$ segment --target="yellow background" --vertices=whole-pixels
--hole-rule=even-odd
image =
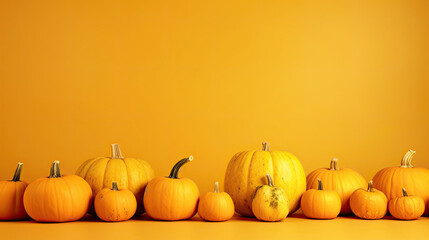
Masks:
[[[125,156],[138,157],[147,160],[155,170],[157,176],[167,175],[175,161],[192,154],[196,160],[183,168],[180,175],[194,179],[203,193],[211,189],[214,181],[222,181],[228,161],[237,151],[260,148],[262,141],[270,141],[272,149],[287,150],[298,156],[307,173],[319,167],[327,167],[332,157],[339,157],[339,167],[350,167],[361,173],[368,180],[381,168],[399,164],[402,155],[410,148],[416,150],[415,166],[429,167],[429,1],[419,1],[196,1],[11,1],[0,0],[0,147],[1,157],[0,178],[10,179],[18,161],[24,161],[23,178],[29,180],[48,175],[50,163],[60,159],[63,173],[74,173],[80,163],[89,158],[110,155],[110,143],[120,143]]]

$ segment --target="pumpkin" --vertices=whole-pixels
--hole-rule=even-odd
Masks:
[[[424,201],[421,197],[417,196],[409,196],[405,188],[402,188],[402,196],[396,197],[389,201],[389,211],[393,217],[403,220],[411,220],[419,218],[424,213],[425,209],[425,205]]]
[[[129,219],[135,214],[137,207],[137,202],[135,197],[133,193],[127,189],[121,189],[120,191],[116,182],[112,182],[112,188],[105,188],[98,192],[95,198],[94,203],[95,212],[100,219],[104,221],[111,221],[109,222],[118,221],[124,221]]]
[[[360,188],[365,188],[367,184],[366,181],[360,174],[353,170],[348,168],[338,168],[338,159],[334,157],[331,161],[330,168],[323,168],[317,169],[310,173],[307,177],[307,189],[318,189],[318,178],[322,181],[325,189],[337,191],[340,196],[342,204],[340,214],[351,214],[352,212],[349,205],[349,201],[350,197],[354,191]]]
[[[320,179],[317,179],[318,183],[318,189],[310,189],[305,192],[302,197],[301,202],[301,208],[305,216],[309,218],[320,219],[332,219],[337,217],[340,212],[341,208],[341,200],[340,196],[336,191],[332,190],[324,190],[322,182]]]
[[[24,208],[23,202],[23,198],[24,192],[28,184],[28,183],[20,180],[21,172],[23,163],[19,162],[13,177],[11,181],[0,181],[0,220],[19,220],[29,218]]]
[[[144,204],[147,214],[152,218],[158,220],[179,220],[188,219],[194,216],[197,211],[197,207],[199,199],[199,191],[197,186],[190,178],[179,178],[178,173],[181,167],[185,164],[193,160],[192,156],[178,161],[173,167],[169,176],[167,177],[158,177],[149,182],[146,188],[144,196]]]
[[[112,157],[99,157],[87,160],[79,167],[76,173],[87,181],[92,189],[94,197],[102,189],[111,187],[113,181],[117,182],[119,189],[127,189],[134,193],[137,200],[137,209],[136,214],[144,213],[143,198],[144,191],[147,184],[154,176],[154,172],[150,165],[144,160],[133,158],[124,158],[118,144],[111,144],[112,152]],[[93,208],[90,213],[94,214]]]
[[[231,219],[234,214],[234,205],[232,200],[228,193],[224,192],[219,192],[219,183],[215,182],[214,188],[214,192],[209,192],[203,195],[200,199],[198,206],[198,213],[200,217],[204,220],[209,221],[225,221]]]
[[[276,221],[280,221],[287,217],[289,213],[289,204],[286,193],[283,188],[275,186],[272,178],[270,174],[266,174],[268,184],[259,186],[256,190],[252,202],[252,210],[257,219],[263,221],[269,221],[271,222]]]
[[[416,152],[410,149],[403,157],[401,162],[401,166],[397,167],[388,167],[383,169],[376,173],[373,179],[374,183],[374,187],[378,189],[383,192],[386,196],[388,200],[398,197],[402,196],[401,188],[403,187],[407,189],[407,190],[410,195],[422,197],[425,202],[426,207],[427,206],[429,199],[429,170],[425,168],[414,167],[411,162],[413,157]],[[425,208],[425,215],[429,214],[429,208]]]
[[[299,209],[299,201],[305,189],[306,185],[305,173],[301,164],[297,158],[293,154],[283,151],[270,151],[268,142],[263,142],[263,147],[262,151],[258,150],[246,151],[239,152],[233,156],[228,165],[225,175],[225,182],[224,186],[225,192],[229,193],[233,200],[235,205],[236,211],[243,216],[253,217],[252,206],[252,199],[258,186],[265,184],[265,174],[268,173],[274,178],[274,185],[283,188],[289,201],[289,213],[292,213]]]
[[[92,198],[92,193],[91,188],[83,178],[75,175],[61,175],[59,165],[59,161],[55,161],[52,165],[49,177],[40,178],[29,184],[25,191],[23,200],[25,209],[29,216],[33,219],[40,222],[63,222],[79,220],[81,218],[86,214],[90,206]]]
[[[357,217],[365,219],[380,219],[384,217],[387,211],[388,201],[384,193],[378,190],[373,188],[373,181],[371,180],[368,184],[368,189],[358,189],[351,195],[350,200],[350,207],[352,211]]]

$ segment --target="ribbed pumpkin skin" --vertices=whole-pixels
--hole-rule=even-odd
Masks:
[[[146,185],[150,180],[154,178],[154,172],[150,165],[144,160],[132,158],[115,159],[100,157],[85,161],[76,172],[76,175],[78,175],[85,179],[91,187],[95,198],[95,196],[102,188],[109,188],[112,186],[112,182],[117,182],[120,189],[127,189],[134,193],[137,200],[137,209],[136,214],[140,214],[144,212],[143,201],[143,196]]]
[[[41,222],[63,222],[79,220],[81,218],[86,214],[90,206],[92,199],[92,192],[90,187],[86,181],[80,177],[75,175],[64,175],[59,178],[40,178],[29,184],[24,194],[24,203],[25,209],[30,217],[35,220]]]
[[[388,201],[384,193],[378,190],[370,188],[366,189],[358,189],[351,195],[350,200],[350,207],[354,214],[360,218],[367,219],[380,219],[384,217],[387,212]]]
[[[402,188],[405,188],[410,196],[419,196],[424,200],[426,208],[425,209],[424,215],[429,215],[428,201],[429,203],[429,170],[425,168],[413,167],[405,164],[404,167],[388,167],[383,169],[376,173],[373,179],[374,183],[374,187],[378,189],[383,192],[386,196],[388,200],[398,197],[402,196]]]
[[[100,191],[96,196],[94,202],[94,206],[97,216],[104,221],[114,222],[119,221],[125,221],[131,218],[135,213],[137,207],[137,203],[134,194],[130,191],[126,189],[115,190],[113,189],[105,188]]]
[[[242,151],[233,156],[228,165],[225,176],[224,187],[225,191],[230,195],[234,202],[236,211],[243,216],[254,217],[252,210],[252,199],[255,193],[256,187],[266,184],[265,174],[269,173],[274,180],[274,185],[283,188],[289,201],[289,213],[291,214],[299,209],[300,199],[306,187],[306,182],[305,173],[301,164],[297,158],[293,154],[282,151],[265,151],[254,150],[252,151]]]
[[[307,177],[307,189],[318,189],[318,178],[322,181],[325,190],[332,190],[336,191],[339,195],[341,199],[341,209],[340,214],[352,214],[349,204],[350,197],[354,191],[360,188],[365,188],[367,183],[365,179],[361,175],[355,171],[351,169],[346,168],[342,168],[338,170],[331,170],[328,168],[320,168],[310,173]]]
[[[305,216],[309,218],[320,219],[332,219],[337,217],[340,211],[341,207],[341,200],[337,192],[332,190],[324,190],[310,189],[304,193],[301,199],[301,208]]]
[[[209,192],[201,196],[200,200],[198,204],[198,213],[201,218],[207,221],[226,221],[232,218],[234,214],[234,205],[232,200],[228,193],[224,192],[218,192],[218,183],[216,183],[215,192]]]
[[[24,192],[28,184],[28,183],[21,181],[17,182],[9,181],[0,181],[0,220],[19,220],[29,218],[24,208],[23,202],[23,198]]]
[[[417,196],[399,196],[401,197],[396,197],[389,201],[388,207],[390,212],[392,216],[398,219],[405,220],[413,220],[419,218],[424,212],[425,208],[425,204],[422,198]]]
[[[166,220],[171,221],[188,219],[196,215],[199,198],[199,191],[197,186],[190,178],[184,178],[176,179],[165,177],[159,177],[154,179],[148,184],[144,197],[144,204],[148,215],[152,218],[158,220]]]

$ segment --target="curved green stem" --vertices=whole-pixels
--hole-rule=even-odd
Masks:
[[[402,188],[402,192],[404,197],[408,197],[408,196],[407,192],[405,188]]]
[[[20,181],[21,172],[23,163],[22,162],[18,162],[18,165],[15,171],[14,175],[12,179],[12,181],[16,182]]]
[[[182,159],[175,164],[172,169],[170,173],[169,178],[178,179],[178,173],[181,167],[185,164],[193,160],[193,156],[190,156],[190,157]]]
[[[270,174],[266,174],[266,177],[268,182],[268,186],[273,187],[274,185],[273,180]]]
[[[323,185],[321,179],[317,178],[318,184],[318,189],[316,190],[323,190]]]

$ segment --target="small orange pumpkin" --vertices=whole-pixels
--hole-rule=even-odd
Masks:
[[[23,202],[23,198],[24,192],[28,184],[28,183],[20,180],[21,172],[23,163],[19,162],[12,180],[8,181],[0,181],[0,220],[19,220],[29,218],[24,208]]]
[[[388,205],[390,214],[394,217],[398,219],[405,220],[413,220],[418,218],[423,215],[425,209],[425,205],[424,201],[421,197],[417,196],[409,196],[405,188],[402,188],[402,196],[394,198],[390,200]]]
[[[173,167],[169,176],[167,177],[158,177],[149,182],[146,188],[144,196],[144,204],[147,214],[152,218],[158,220],[179,220],[188,219],[194,216],[197,211],[197,207],[199,199],[199,191],[197,186],[190,178],[178,178],[178,172],[183,165],[193,160],[192,156],[178,161]]]
[[[112,182],[112,188],[105,188],[98,192],[95,198],[94,203],[95,212],[100,219],[104,221],[111,221],[109,222],[118,221],[124,221],[129,219],[135,214],[137,207],[137,203],[136,199],[134,195],[131,191],[127,189],[123,189],[119,190],[118,187],[117,182]]]
[[[322,182],[320,179],[317,179],[318,183],[318,189],[310,189],[306,191],[303,195],[301,199],[301,208],[305,216],[309,218],[320,219],[332,219],[337,217],[340,212],[341,208],[341,199],[339,195],[336,191],[332,190],[324,190]]]
[[[59,161],[55,161],[52,165],[49,177],[40,178],[29,184],[24,194],[24,206],[26,211],[31,218],[40,222],[63,222],[79,220],[81,218],[86,214],[90,206],[92,198],[92,193],[91,188],[83,178],[75,175],[61,175],[59,165]]]
[[[341,199],[342,205],[341,209],[340,214],[351,214],[352,212],[349,205],[349,201],[350,197],[354,191],[360,188],[365,188],[367,184],[366,180],[358,173],[352,169],[346,168],[338,168],[338,158],[331,159],[330,168],[322,168],[312,171],[307,177],[307,189],[318,189],[318,183],[317,179],[320,179],[323,183],[326,190],[332,190],[337,191]]]
[[[209,192],[203,195],[200,199],[198,206],[198,213],[200,217],[204,220],[209,221],[226,221],[232,218],[234,214],[234,205],[232,199],[228,193],[224,192],[219,192],[219,182],[215,182],[214,188],[214,192]]]
[[[367,190],[363,189],[358,189],[351,195],[350,200],[350,207],[353,212],[357,217],[365,219],[380,219],[384,217],[387,211],[388,200],[384,193],[378,190],[373,188],[373,180],[369,181]]]
[[[407,189],[409,195],[417,196],[421,197],[425,202],[426,206],[429,202],[429,170],[425,168],[419,167],[414,167],[411,162],[413,157],[416,152],[410,149],[403,157],[401,162],[401,166],[393,167],[388,167],[383,169],[376,173],[373,179],[374,183],[374,187],[385,193],[388,200],[390,200],[396,197],[401,197],[403,193],[401,191],[402,186]],[[426,208],[424,215],[429,215],[429,208]]]

